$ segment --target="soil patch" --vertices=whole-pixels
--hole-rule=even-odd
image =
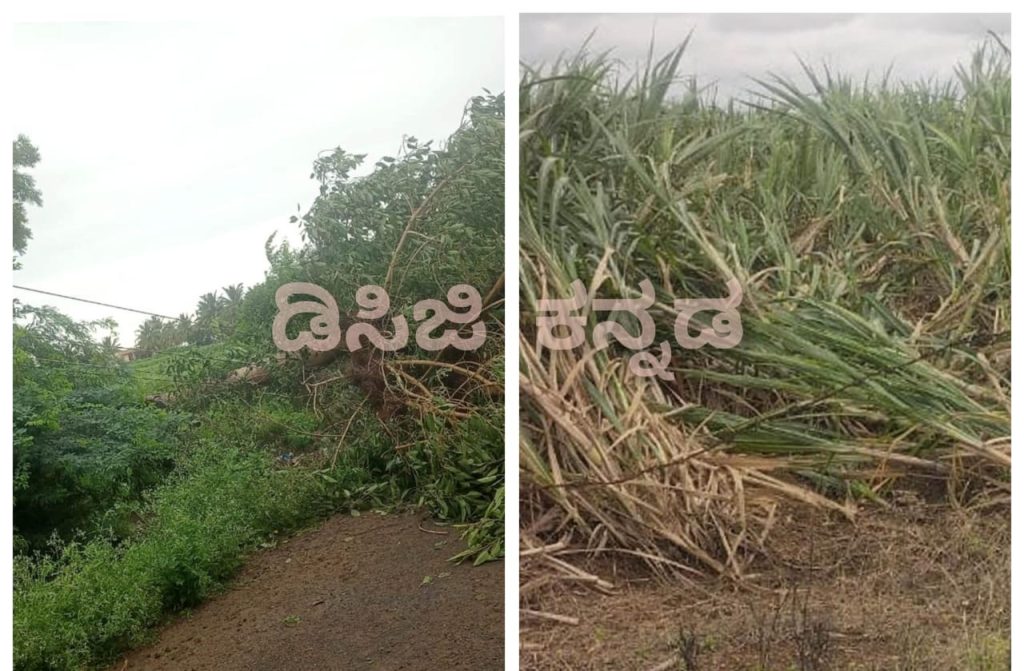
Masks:
[[[938,669],[973,671],[1004,671],[1009,668],[1010,602],[1010,517],[1008,508],[953,512],[948,507],[920,505],[905,509],[862,513],[855,524],[808,509],[790,511],[769,537],[767,556],[755,566],[756,576],[745,585],[711,581],[667,584],[644,578],[635,564],[602,562],[584,568],[616,583],[618,592],[609,596],[587,589],[564,589],[540,594],[530,608],[580,619],[577,626],[525,617],[521,624],[521,669],[705,671],[931,671]]]
[[[501,669],[503,661],[503,562],[497,561],[475,567],[468,563],[457,565],[447,560],[463,548],[457,530],[436,526],[423,516],[364,514],[357,517],[337,516],[318,527],[254,555],[227,590],[164,628],[152,645],[131,652],[111,667],[112,671],[159,671],[396,670],[451,669],[477,670]]]

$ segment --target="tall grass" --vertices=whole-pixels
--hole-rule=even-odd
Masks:
[[[685,45],[624,80],[609,55],[576,54],[541,71],[524,67],[520,90],[522,492],[524,553],[568,566],[542,550],[575,546],[639,556],[660,572],[744,574],[750,553],[770,529],[778,500],[790,498],[855,514],[858,496],[879,497],[892,480],[908,473],[937,475],[965,490],[1006,493],[1009,473],[1010,57],[996,46],[985,45],[945,83],[863,83],[805,66],[805,82],[767,75],[756,82],[754,102],[713,105],[680,82]],[[535,344],[537,300],[569,296],[569,283],[580,278],[593,296],[636,296],[645,277],[656,285],[658,339],[673,342],[672,383],[629,374],[623,352],[586,346],[567,352],[544,351]],[[743,342],[733,350],[682,350],[672,339],[673,299],[723,295],[731,277],[743,284]]]

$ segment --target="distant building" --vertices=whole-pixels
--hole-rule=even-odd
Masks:
[[[137,348],[118,348],[115,352],[115,356],[119,359],[125,362],[131,362],[143,357],[147,354],[144,351]]]

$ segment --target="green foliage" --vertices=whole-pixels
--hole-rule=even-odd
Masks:
[[[92,519],[116,502],[138,498],[145,489],[159,482],[171,467],[182,417],[139,404],[128,370],[92,340],[93,330],[111,323],[77,323],[52,309],[16,305],[15,318],[28,321],[14,325],[14,415],[15,527],[19,535],[18,548],[39,547],[54,532],[68,538],[74,531],[89,527]]]
[[[34,177],[24,171],[36,166],[40,159],[39,152],[26,135],[19,135],[13,144],[13,249],[19,256],[24,254],[32,234],[27,224],[28,220],[26,205],[42,206],[42,194],[36,186]],[[15,271],[20,265],[16,260]]]
[[[208,398],[196,434],[206,439],[235,445],[247,445],[273,455],[292,454],[296,455],[327,445],[320,435],[321,426],[316,416],[305,408],[299,407],[285,395],[270,395],[264,390],[252,390],[250,394],[245,394],[236,389],[227,393],[221,393],[214,399]]]
[[[504,95],[487,95],[470,100],[463,124],[441,148],[407,137],[400,156],[381,158],[367,175],[352,177],[366,157],[338,148],[317,158],[310,176],[320,184],[320,195],[306,214],[293,220],[301,225],[304,245],[300,250],[268,240],[265,247],[271,267],[264,282],[253,287],[245,296],[238,313],[234,340],[248,347],[251,357],[268,357],[274,352],[267,333],[276,313],[274,294],[282,283],[301,281],[317,283],[334,294],[343,312],[355,313],[354,292],[366,283],[388,287],[392,313],[411,317],[412,304],[421,299],[443,297],[452,284],[469,283],[485,294],[503,273]],[[465,409],[471,416],[457,421],[447,414],[453,402],[443,384],[446,372],[423,378],[434,394],[423,414],[391,419],[383,435],[372,405],[381,401],[350,387],[344,361],[336,372],[325,371],[325,376],[344,378],[318,390],[317,403],[325,416],[321,422],[338,432],[351,420],[343,447],[328,439],[310,440],[298,448],[322,454],[331,467],[322,474],[336,484],[343,500],[405,501],[426,505],[438,518],[460,524],[491,520],[471,536],[470,556],[488,559],[502,555],[503,507],[494,504],[503,480],[500,401],[477,399]],[[275,391],[295,394],[294,372],[280,374]],[[489,342],[480,353],[494,361],[501,343]],[[501,375],[500,364],[482,370],[489,379]],[[284,423],[314,434],[303,423],[284,417]],[[491,332],[504,314],[497,308]],[[263,435],[279,446],[281,437]]]
[[[330,290],[344,309],[353,307],[356,288],[373,283],[388,288],[393,312],[403,312],[419,299],[443,297],[452,284],[468,283],[485,293],[503,269],[504,117],[504,94],[474,97],[467,106],[464,124],[441,149],[408,137],[399,156],[381,158],[369,175],[354,179],[349,174],[362,163],[364,156],[350,154],[339,148],[317,160],[311,177],[320,182],[320,196],[301,220],[303,238],[309,243],[300,256],[309,279]]]
[[[286,242],[275,248],[273,234],[266,242],[267,257],[270,267],[266,274],[264,281],[257,284],[248,291],[238,308],[235,326],[234,340],[245,345],[251,351],[269,354],[277,350],[268,334],[277,312],[275,301],[275,294],[279,286],[290,282],[313,281],[299,259]]]
[[[225,295],[220,297],[216,291],[205,294],[200,298],[195,315],[183,313],[173,320],[166,320],[154,315],[141,324],[136,333],[136,347],[147,353],[152,353],[186,344],[197,345],[207,345],[228,340],[234,335],[241,305],[246,292],[243,284],[235,284],[223,288]]]
[[[354,312],[353,294],[362,285],[375,284],[388,288],[392,312],[411,317],[412,304],[421,299],[443,297],[451,286],[466,282],[485,294],[503,273],[504,169],[504,94],[474,97],[467,106],[463,124],[441,149],[408,137],[399,156],[380,159],[368,176],[351,178],[365,157],[338,149],[318,159],[310,176],[320,182],[320,196],[300,221],[307,246],[297,254],[288,248],[268,249],[278,280],[294,276],[323,285],[337,298],[342,309]],[[443,386],[445,372],[422,378],[434,393],[428,409],[411,419],[390,422],[391,440],[359,438],[361,450],[342,459],[346,469],[358,461],[374,481],[386,476],[401,493],[401,498],[427,506],[437,518],[459,524],[482,523],[467,539],[472,543],[467,555],[485,561],[502,555],[504,507],[494,502],[501,497],[503,478],[502,406],[499,400],[479,399],[465,408],[469,416],[458,420],[447,414],[454,400]],[[250,293],[269,303],[272,293]],[[493,358],[494,353],[484,349],[481,354]],[[490,367],[480,370],[490,376]]]
[[[438,518],[457,523],[465,523],[483,518],[503,480],[504,441],[501,425],[493,422],[501,418],[496,412],[489,418],[475,415],[452,426],[437,417],[423,418],[421,440],[407,455],[406,465],[417,482],[420,503],[428,507]]]
[[[191,320],[186,316],[186,321],[167,321],[159,317],[151,316],[139,326],[136,332],[135,347],[147,354],[174,347],[188,341],[191,328]]]
[[[494,492],[490,503],[480,516],[468,524],[463,534],[463,539],[467,545],[467,549],[453,557],[452,561],[461,561],[472,558],[475,566],[504,556],[505,510],[505,487],[503,483]]]
[[[502,557],[504,552],[504,447],[501,407],[484,408],[466,419],[451,421],[437,415],[393,423],[389,430],[396,435],[408,438],[410,442],[396,448],[392,441],[381,435],[375,419],[367,418],[350,429],[351,442],[333,468],[324,473],[333,484],[336,478],[345,480],[340,503],[411,504],[428,509],[434,518],[463,528],[463,537],[469,548],[452,558],[458,562],[471,557],[478,564]]]
[[[84,529],[91,518],[119,501],[136,499],[148,488],[160,482],[173,465],[177,450],[176,435],[181,423],[177,418],[155,408],[132,405],[103,392],[70,397],[61,416],[60,428],[36,439],[30,449],[20,451],[18,462],[20,481],[14,512],[18,531],[35,547],[52,531],[68,537],[77,529]]]
[[[144,641],[148,628],[158,622],[164,612],[196,604],[237,568],[246,551],[268,536],[297,528],[322,513],[320,482],[304,470],[275,470],[268,456],[257,452],[244,452],[217,444],[199,444],[174,476],[139,505],[137,515],[146,521],[135,535],[118,546],[105,539],[59,545],[49,558],[16,557],[14,611],[15,668],[20,671],[71,670],[109,661],[117,652]]]
[[[173,381],[178,390],[196,389],[200,384],[210,380],[223,378],[229,371],[236,369],[246,361],[244,352],[238,348],[227,344],[210,346],[186,347],[172,352],[162,360],[162,369]]]

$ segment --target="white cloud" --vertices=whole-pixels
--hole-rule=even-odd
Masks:
[[[404,134],[441,141],[456,129],[470,96],[503,89],[503,27],[497,18],[423,19],[397,18],[267,26],[235,24],[22,24],[15,27],[14,132],[28,134],[43,157],[35,173],[45,206],[28,210],[33,237],[15,283],[170,315],[193,310],[199,295],[231,283],[260,281],[267,266],[262,245],[273,231],[296,242],[297,226],[287,223],[299,203],[308,208],[317,191],[308,174],[318,151],[338,146],[374,158],[395,153]],[[144,316],[15,291],[25,302],[53,304],[78,319],[113,316],[119,321],[121,342],[130,343]]]
[[[696,75],[702,84],[716,84],[721,96],[737,95],[754,85],[750,77],[762,77],[769,72],[789,77],[800,77],[799,57],[813,65],[825,64],[860,80],[866,73],[876,77],[890,67],[898,79],[949,78],[956,64],[965,60],[990,30],[1005,35],[1010,31],[1009,14],[917,14],[913,15],[823,14],[773,14],[577,15],[535,14],[521,16],[520,37],[521,60],[530,66],[551,62],[564,52],[576,52],[591,33],[590,51],[597,52],[612,49],[612,55],[630,68],[645,60],[653,37],[656,54],[680,45],[692,31],[692,38],[681,64],[682,73]]]

